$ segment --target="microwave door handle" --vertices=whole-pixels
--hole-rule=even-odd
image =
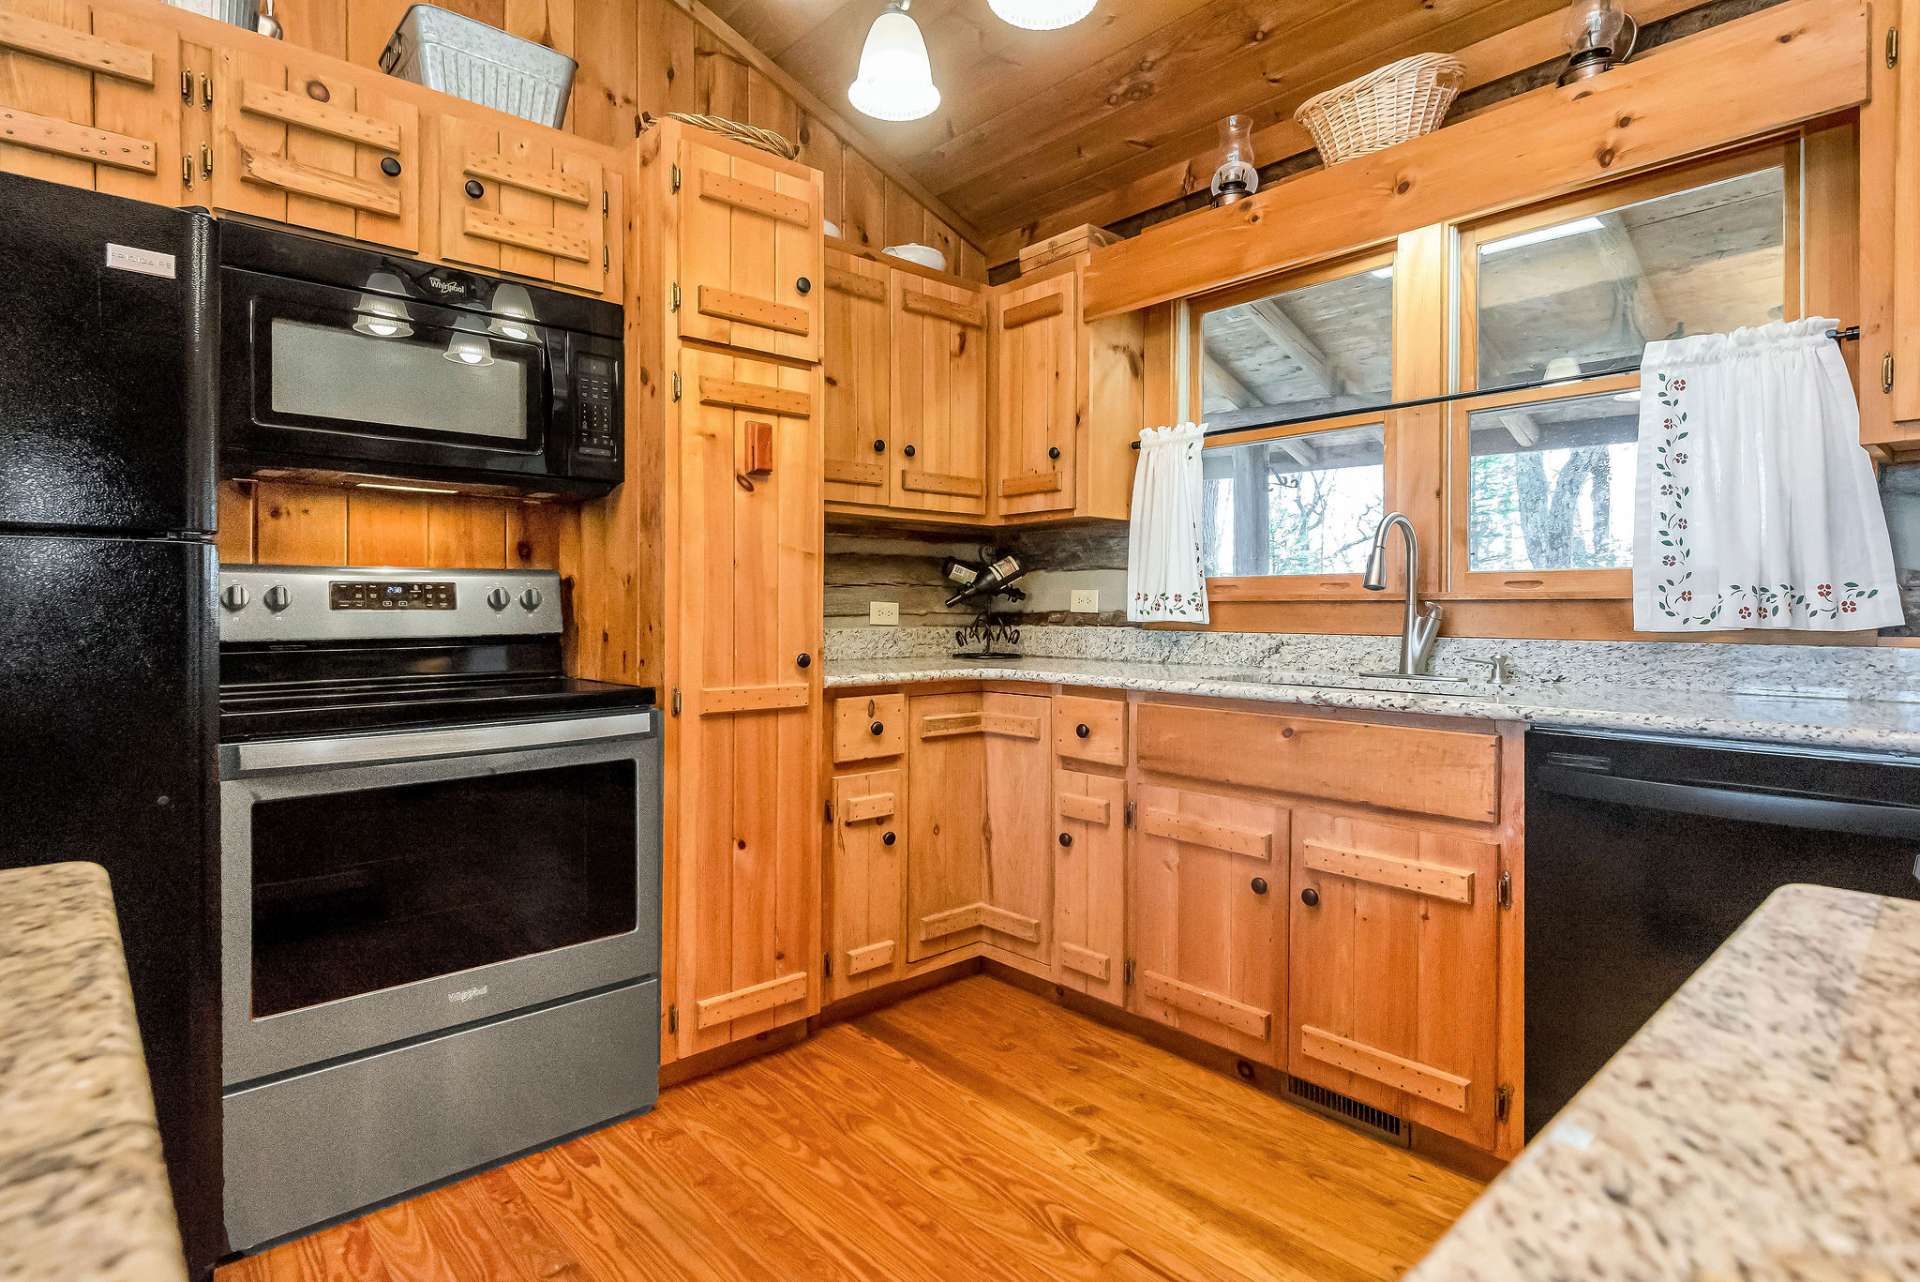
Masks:
[[[571,746],[621,739],[653,738],[659,734],[656,713],[648,711],[554,721],[496,724],[327,738],[251,742],[234,745],[237,777],[284,771],[393,763]]]
[[[1691,784],[1678,784],[1547,766],[1535,772],[1534,783],[1541,790],[1558,795],[1684,814],[1793,828],[1903,839],[1920,839],[1920,807],[1855,802]]]

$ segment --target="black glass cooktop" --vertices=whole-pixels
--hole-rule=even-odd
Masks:
[[[574,716],[653,706],[655,689],[570,678],[561,671],[557,639],[472,643],[222,647],[219,738],[225,742]]]

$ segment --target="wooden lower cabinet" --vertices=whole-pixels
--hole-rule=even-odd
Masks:
[[[1487,1149],[1496,1139],[1496,1011],[1499,844],[1472,836],[1302,810],[1293,815],[1289,1072]]]
[[[986,945],[1003,960],[1034,963],[1022,968],[1049,974],[1053,928],[1052,823],[1049,782],[1051,759],[1050,700],[1044,697],[989,692],[982,696],[982,744],[985,760],[987,835],[982,918]]]
[[[1283,1066],[1288,942],[1283,905],[1288,887],[1289,810],[1281,803],[1247,794],[1142,783],[1135,788],[1135,854],[1129,904],[1132,926],[1134,971],[1130,1007],[1137,1012],[1262,1063]]]
[[[836,776],[832,785],[832,840],[828,855],[832,908],[829,932],[827,999],[831,1002],[897,978],[905,965],[906,951],[901,941],[903,874],[907,853],[907,776],[904,767]]]
[[[1053,874],[1054,979],[1060,985],[1120,1006],[1125,1003],[1126,891],[1126,780],[1062,769],[1055,772],[1054,793],[1055,820]]]

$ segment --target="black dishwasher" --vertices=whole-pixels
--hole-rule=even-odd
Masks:
[[[1536,730],[1528,736],[1525,891],[1525,1132],[1531,1139],[1774,889],[1791,883],[1809,883],[1920,900],[1920,760],[1866,753],[1621,734]]]

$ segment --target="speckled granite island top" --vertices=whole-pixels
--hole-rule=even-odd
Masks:
[[[1344,683],[1323,674],[1185,664],[1039,657],[992,661],[928,658],[830,659],[825,678],[827,688],[965,680],[1014,681],[1134,690],[1329,707],[1530,722],[1543,725],[1720,738],[1920,755],[1920,702],[1632,687],[1613,683],[1501,686],[1467,680],[1438,687],[1364,679]]]
[[[1404,1282],[1555,1282],[1559,1279],[1696,1282],[1907,1282],[1920,1277],[1920,903],[1796,885],[1777,891],[1500,1176]]]
[[[0,1281],[175,1282],[186,1275],[107,876],[95,864],[67,863],[0,873]]]

